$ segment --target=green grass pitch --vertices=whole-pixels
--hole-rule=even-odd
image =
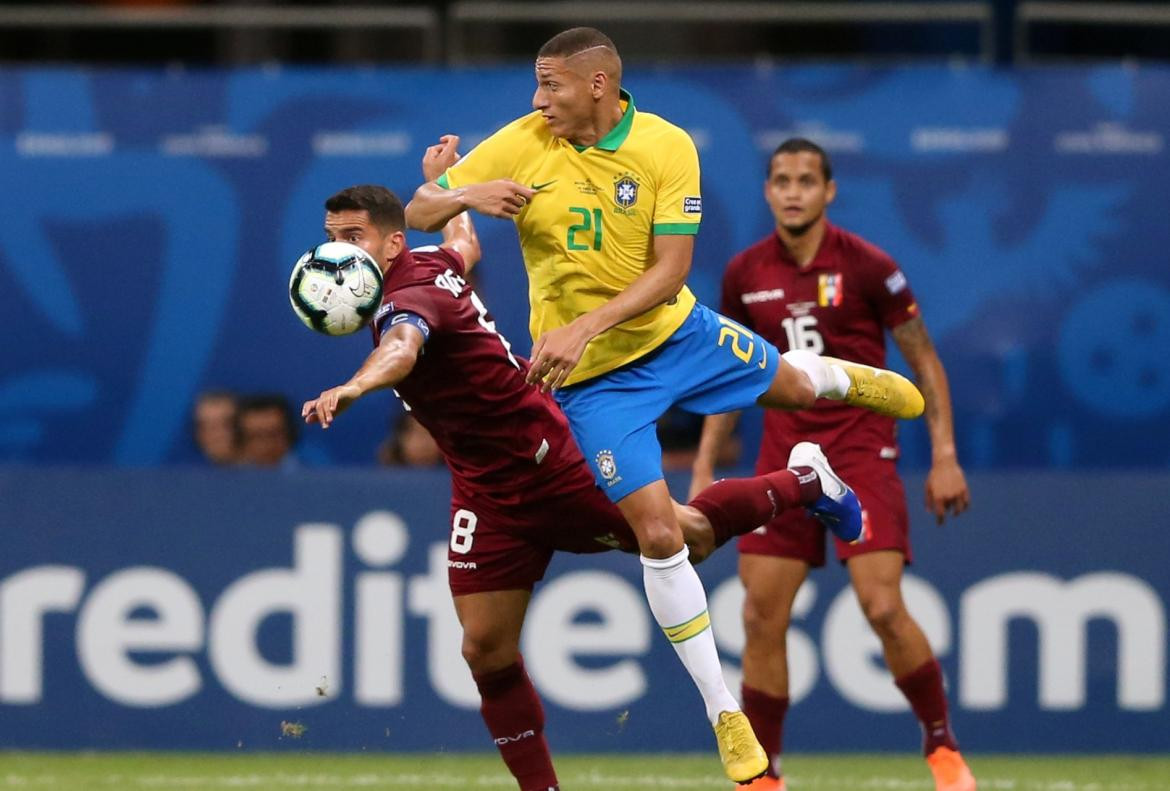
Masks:
[[[495,754],[416,754],[254,753],[50,753],[0,752],[0,789],[36,789],[40,791],[154,790],[244,789],[250,791],[306,789],[510,789],[516,788]],[[1170,756],[968,756],[982,791],[1159,791],[1170,789]],[[644,789],[730,790],[713,755],[563,755],[556,758],[563,791],[640,791]],[[934,791],[927,769],[918,757],[897,755],[858,755],[792,754],[785,757],[789,791]]]

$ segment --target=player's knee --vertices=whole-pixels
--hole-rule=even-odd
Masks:
[[[502,636],[486,630],[465,630],[462,642],[462,655],[472,673],[488,672],[510,664],[518,650],[516,646],[509,646]]]
[[[749,640],[769,643],[783,648],[784,638],[790,621],[789,614],[774,603],[766,601],[757,601],[749,597],[744,601],[743,618],[745,637]]]
[[[897,630],[898,625],[906,615],[905,608],[899,597],[891,596],[876,595],[862,598],[860,602],[864,614],[871,627],[880,635],[893,635]]]
[[[665,521],[655,520],[640,525],[636,531],[641,555],[652,558],[668,558],[678,553],[684,545],[681,529]]]

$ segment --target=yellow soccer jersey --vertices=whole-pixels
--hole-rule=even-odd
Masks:
[[[538,190],[532,201],[515,219],[529,281],[530,331],[534,339],[613,299],[653,263],[653,236],[697,233],[701,217],[700,174],[696,148],[685,131],[652,114],[636,111],[632,98],[623,90],[624,113],[620,123],[595,145],[581,149],[549,132],[538,111],[515,120],[482,142],[437,181],[448,189],[507,177]],[[686,286],[673,300],[609,329],[592,340],[565,384],[575,384],[631,362],[659,346],[684,322],[696,300]]]

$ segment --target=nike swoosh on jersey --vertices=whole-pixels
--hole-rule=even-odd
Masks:
[[[531,189],[538,191],[544,188],[556,183],[558,181],[556,179],[540,184],[532,184]]]

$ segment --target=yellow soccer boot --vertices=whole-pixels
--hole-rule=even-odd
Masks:
[[[865,408],[882,415],[902,419],[918,418],[924,412],[924,398],[916,386],[903,376],[895,372],[832,357],[822,356],[824,363],[838,366],[848,375],[850,386],[844,399],[844,403]]]
[[[725,711],[720,714],[714,728],[721,760],[727,777],[736,783],[745,784],[764,774],[768,767],[768,758],[756,738],[750,723],[742,711]]]

